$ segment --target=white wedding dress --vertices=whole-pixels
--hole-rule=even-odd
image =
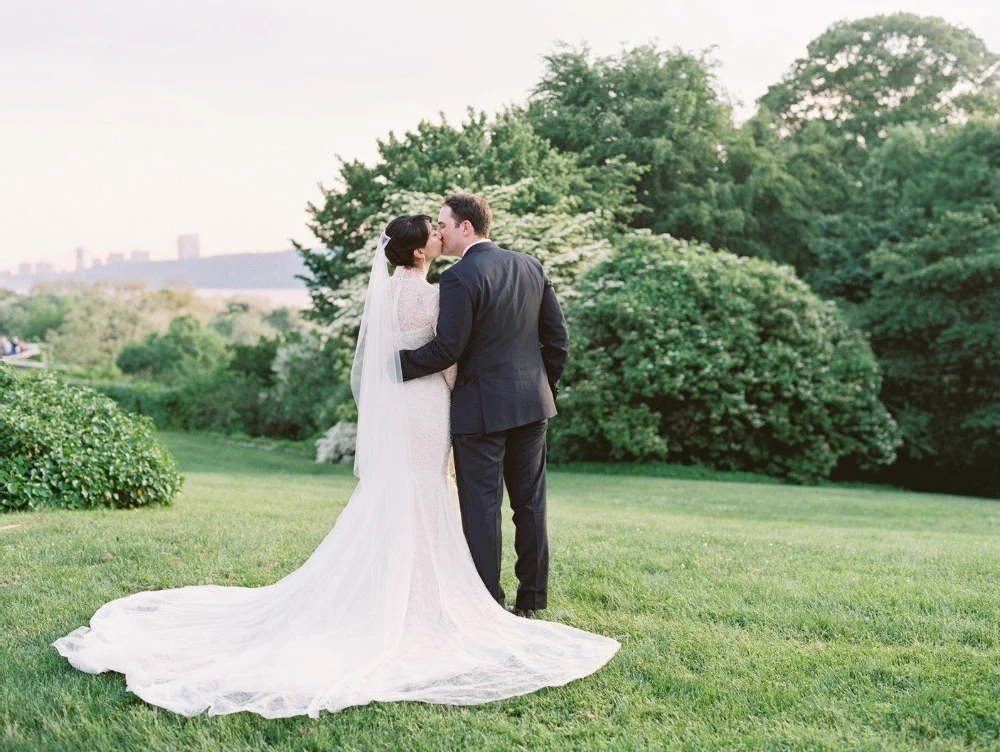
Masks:
[[[403,384],[386,353],[391,348],[415,348],[432,339],[437,315],[437,289],[412,269],[398,269],[390,279],[383,263],[372,276],[359,352],[363,351],[367,327],[364,385],[359,402],[358,487],[330,533],[301,567],[273,585],[259,588],[196,586],[133,595],[105,604],[85,626],[52,643],[75,667],[90,674],[116,670],[126,676],[128,689],[150,703],[184,715],[254,712],[266,717],[311,715],[375,701],[414,701],[462,705],[483,703],[560,685],[590,674],[606,663],[620,647],[617,641],[556,623],[513,616],[495,602],[481,582],[463,536],[454,485],[450,475],[450,390],[444,375],[437,374]],[[380,303],[372,299],[372,290],[383,290]]]

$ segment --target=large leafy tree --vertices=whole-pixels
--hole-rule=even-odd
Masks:
[[[830,164],[811,153],[809,149],[788,149],[772,130],[761,126],[760,121],[751,121],[738,131],[729,150],[726,167],[745,218],[742,227],[730,232],[703,233],[706,240],[739,254],[774,260],[794,266],[801,276],[808,274],[816,264],[810,240],[815,235],[816,213],[810,202],[816,185],[824,182],[815,166],[821,163],[824,168]]]
[[[794,227],[793,239],[783,255],[821,295],[857,302],[867,299],[874,279],[867,258],[883,239],[902,236],[906,218],[899,215],[890,184],[883,179],[886,172],[905,164],[913,135],[936,130],[974,115],[995,117],[1000,110],[1000,74],[997,59],[972,32],[952,26],[941,19],[901,13],[836,23],[809,44],[807,55],[795,63],[782,81],[770,87],[748,127],[794,180],[799,191],[793,211],[764,219],[764,226]],[[902,138],[898,126],[911,124],[912,133]],[[879,149],[886,139],[897,141],[890,149]]]
[[[1000,71],[997,58],[973,32],[954,26],[940,18],[898,13],[836,23],[809,44],[806,56],[796,61],[782,81],[773,85],[759,101],[775,118],[775,124],[784,132],[797,132],[811,122],[818,122],[839,135],[867,144],[884,137],[891,125],[912,122],[933,126],[958,121],[974,114],[994,116],[1000,111]]]
[[[140,283],[112,282],[83,287],[72,285],[67,287],[67,310],[58,328],[47,330],[46,341],[52,345],[56,362],[66,365],[75,365],[114,371],[114,362],[126,345],[159,328],[163,319],[173,308],[173,303],[164,304],[166,298],[146,290]]]
[[[325,248],[314,250],[299,248],[310,274],[308,281],[313,301],[313,317],[323,322],[336,319],[339,311],[337,291],[350,280],[367,270],[367,261],[355,254],[381,230],[380,222],[393,212],[413,209],[420,201],[399,200],[402,194],[425,194],[435,197],[425,209],[435,216],[443,196],[457,190],[481,191],[488,186],[522,185],[507,208],[517,216],[557,207],[574,212],[609,211],[631,203],[631,181],[636,169],[619,159],[601,167],[580,167],[570,155],[559,154],[521,115],[510,110],[493,118],[470,111],[468,120],[457,128],[443,120],[439,123],[421,122],[415,130],[398,137],[393,133],[378,142],[379,157],[373,166],[357,160],[342,162],[336,186],[325,189],[323,205],[309,205],[310,229]]]
[[[228,356],[225,340],[215,330],[203,326],[195,316],[186,314],[172,320],[166,333],[151,333],[144,340],[128,343],[117,358],[117,365],[125,374],[143,374],[164,382],[175,382],[212,371],[224,363]]]
[[[844,191],[841,208],[820,215],[817,232],[813,242],[814,265],[808,279],[821,295],[858,303],[868,300],[875,277],[870,261],[871,254],[884,242],[898,242],[923,232],[929,204],[922,199],[915,200],[914,187],[923,182],[928,156],[928,142],[937,138],[925,129],[911,123],[892,128],[885,138],[870,148],[868,161],[856,172],[849,188]]]
[[[623,158],[643,170],[636,182],[637,211],[633,217],[634,225],[684,236],[696,235],[711,225],[732,228],[741,226],[745,219],[730,191],[723,167],[733,131],[730,106],[718,96],[712,62],[705,57],[678,51],[663,51],[649,45],[623,51],[620,55],[592,58],[588,48],[564,47],[546,58],[546,69],[529,102],[526,113],[536,132],[551,142],[561,152],[573,155],[584,166],[602,166]]]
[[[579,211],[577,202],[571,197],[562,197],[556,203],[529,208],[528,198],[536,192],[535,179],[524,179],[512,185],[484,186],[478,190],[490,203],[493,216],[491,238],[502,246],[516,249],[534,256],[542,262],[561,299],[568,300],[576,295],[576,287],[582,275],[609,255],[613,248],[608,238],[614,231],[614,222],[609,212],[599,209],[586,212]],[[351,337],[360,321],[375,239],[371,237],[368,243],[345,255],[347,263],[366,272],[354,275],[340,283],[335,297],[323,299],[330,314],[325,319],[340,334]],[[402,191],[387,196],[382,207],[364,222],[373,229],[373,235],[393,217],[404,213],[436,215],[444,196],[433,193]],[[434,282],[450,260],[442,259],[431,268],[427,279]]]
[[[809,219],[803,203],[805,193],[799,179],[787,171],[772,143],[777,137],[765,129],[736,129],[730,106],[717,87],[714,62],[705,55],[676,50],[664,51],[650,45],[625,50],[617,55],[593,58],[587,48],[564,47],[546,58],[546,69],[525,110],[536,131],[584,167],[599,167],[622,159],[640,168],[635,181],[635,204],[619,216],[635,227],[698,240],[742,254],[775,259],[798,265],[808,264],[803,240]]]
[[[901,480],[928,487],[1000,495],[1000,303],[1000,122],[975,120],[928,139],[911,127],[889,134],[878,180],[871,188],[869,224],[881,238],[869,261],[874,282],[869,300],[859,309],[859,323],[870,332],[872,344],[885,370],[884,398],[899,420],[907,442],[895,471]]]
[[[0,333],[9,336],[17,336],[31,342],[43,340],[48,332],[59,328],[66,316],[69,306],[70,299],[56,290],[38,288],[30,296],[22,296],[12,291],[0,290]]]

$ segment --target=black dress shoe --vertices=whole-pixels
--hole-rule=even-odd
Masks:
[[[535,611],[532,609],[521,609],[516,607],[512,610],[514,614],[521,617],[531,619],[535,618]]]

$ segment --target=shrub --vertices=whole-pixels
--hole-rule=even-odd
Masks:
[[[347,464],[353,462],[356,451],[357,431],[357,424],[345,421],[340,421],[328,430],[316,443],[316,463],[342,463]]]
[[[214,430],[229,433],[244,433],[255,436],[297,437],[300,432],[299,426],[284,419],[279,406],[270,396],[264,385],[254,376],[224,368],[209,373],[190,377],[179,385],[167,386],[142,381],[90,382],[87,386],[113,400],[124,410],[149,417],[157,428],[175,430]]]
[[[183,483],[174,461],[156,437],[150,419],[125,414],[111,400],[92,391],[57,383],[51,376],[16,378],[7,367],[0,366],[0,392],[3,396],[3,409],[0,413],[0,506],[4,511],[43,507],[82,508],[106,507],[123,508],[170,503]]]
[[[355,405],[350,388],[350,371],[354,353],[353,342],[342,337],[324,336],[317,332],[307,332],[300,336],[288,337],[278,350],[273,364],[274,384],[273,397],[285,419],[299,427],[299,435],[286,437],[304,439],[318,435],[324,428],[342,420],[356,421]]]
[[[124,411],[149,417],[158,429],[178,430],[188,428],[187,409],[183,387],[167,386],[143,381],[92,381],[82,385],[112,399]]]
[[[654,460],[705,464],[718,469],[754,471],[807,483],[828,476],[841,459],[868,467],[893,461],[899,440],[895,423],[879,400],[880,374],[868,344],[859,333],[850,329],[834,305],[822,301],[786,267],[715,251],[705,246],[638,231],[625,239],[616,255],[589,273],[568,313],[573,351],[560,400],[561,419],[553,423],[552,454],[554,460]]]
[[[187,430],[211,429],[229,434],[240,433],[256,436],[264,435],[296,439],[300,430],[297,424],[290,424],[281,414],[278,406],[260,380],[255,376],[222,368],[212,372],[186,381],[181,388],[183,406],[184,426]]]
[[[349,340],[307,332],[290,334],[275,340],[261,340],[255,345],[232,345],[227,348],[225,361],[210,370],[189,369],[184,375],[177,371],[168,385],[142,379],[90,382],[85,385],[111,398],[126,410],[150,417],[158,428],[217,431],[300,440],[319,435],[323,426],[340,421],[356,421],[356,411],[349,384],[353,345]],[[122,356],[123,367],[131,368],[133,355],[150,351],[144,344],[128,350]],[[156,345],[168,338],[155,335],[148,340]]]
[[[130,374],[144,373],[164,383],[177,382],[187,377],[199,375],[210,371],[226,361],[227,355],[225,342],[217,332],[206,328],[193,315],[183,315],[172,320],[166,334],[150,333],[143,342],[131,342],[124,347],[117,359],[117,364],[123,373]]]

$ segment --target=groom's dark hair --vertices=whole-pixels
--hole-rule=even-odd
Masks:
[[[488,238],[492,220],[492,214],[488,203],[485,198],[474,194],[466,193],[459,193],[449,196],[444,200],[444,204],[450,208],[457,228],[463,221],[468,220],[477,236]]]
[[[414,266],[413,251],[426,246],[430,233],[431,217],[426,215],[403,215],[392,220],[385,229],[385,233],[390,239],[385,248],[385,254],[388,261],[396,266]]]

